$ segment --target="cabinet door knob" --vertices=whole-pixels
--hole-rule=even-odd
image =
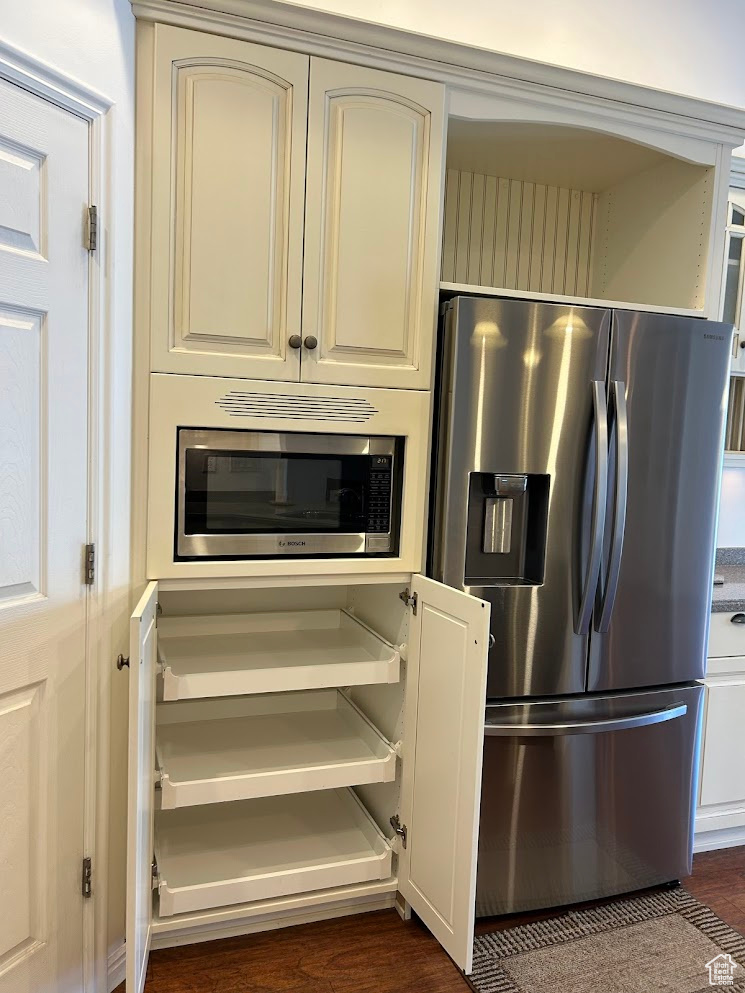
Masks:
[[[304,344],[306,348],[311,350],[316,348],[318,344],[318,341],[316,337],[312,335],[307,335],[304,340]]]
[[[735,613],[730,619],[732,623],[741,625],[745,624],[745,613]]]
[[[301,347],[302,341],[300,334],[294,334],[289,337],[288,342],[289,346],[294,349],[298,349]]]

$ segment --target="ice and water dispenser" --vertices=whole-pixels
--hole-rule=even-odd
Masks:
[[[484,472],[471,472],[469,479],[468,513],[465,582],[467,586],[490,585],[529,585],[543,583],[550,476],[540,474],[500,474]]]

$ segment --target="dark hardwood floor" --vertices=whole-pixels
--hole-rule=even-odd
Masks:
[[[469,987],[433,937],[416,919],[404,924],[394,909],[229,939],[152,952],[145,993],[466,993]],[[731,926],[745,935],[745,847],[697,855],[694,861],[694,873],[684,886]],[[552,915],[548,914],[486,920],[478,923],[478,932],[500,929],[528,920]],[[124,993],[124,983],[115,992]]]

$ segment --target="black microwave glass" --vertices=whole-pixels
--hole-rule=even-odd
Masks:
[[[284,534],[315,532],[351,533],[365,530],[367,504],[368,458],[352,455],[331,457],[323,455],[290,453],[257,453],[189,449],[186,453],[185,531],[189,534],[253,534],[270,532]]]
[[[396,439],[340,435],[314,435],[297,433],[213,431],[182,429],[179,433],[179,470],[177,556],[190,558],[249,557],[271,555],[395,554],[397,550],[397,496],[399,492]]]

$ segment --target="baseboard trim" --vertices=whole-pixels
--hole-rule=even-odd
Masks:
[[[119,985],[125,981],[126,973],[126,946],[123,941],[119,946],[110,951],[108,955],[107,974],[107,989],[108,993],[112,993]]]
[[[741,846],[745,846],[745,825],[739,827],[697,832],[695,836],[693,849],[694,853],[699,853]]]

